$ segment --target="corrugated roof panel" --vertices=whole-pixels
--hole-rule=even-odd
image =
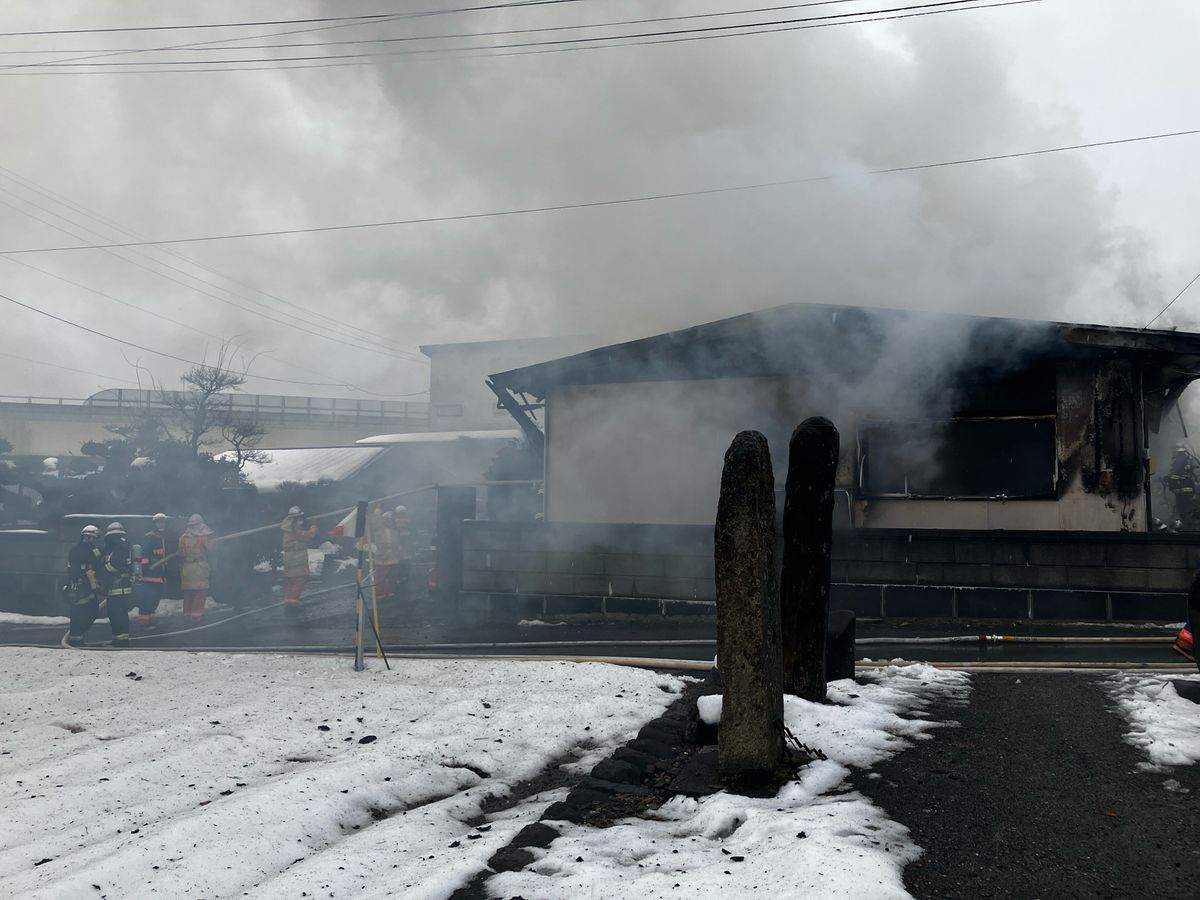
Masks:
[[[261,464],[248,463],[244,470],[247,480],[262,492],[274,490],[286,482],[305,484],[320,481],[344,481],[358,472],[387,450],[381,447],[354,447],[280,449],[264,451],[269,460]],[[218,458],[233,458],[233,453],[223,453]]]

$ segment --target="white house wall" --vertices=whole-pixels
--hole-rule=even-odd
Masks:
[[[779,492],[786,476],[787,440],[792,428],[809,415],[822,414],[818,398],[806,398],[799,381],[774,378],[651,382],[557,387],[547,396],[547,520],[584,523],[707,524],[714,521],[724,453],[736,432],[750,428],[768,435]],[[1125,502],[1085,491],[1077,476],[1061,487],[1058,500],[1009,500],[874,499],[855,503],[855,526],[870,528],[948,528],[1030,530],[1145,531],[1145,501],[1139,497]],[[843,435],[839,485],[850,486],[854,471],[854,422],[834,421]]]

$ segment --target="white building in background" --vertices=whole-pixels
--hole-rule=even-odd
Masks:
[[[512,429],[513,423],[509,413],[498,407],[496,395],[485,385],[490,373],[534,364],[584,351],[596,345],[596,340],[581,336],[567,336],[424,345],[419,348],[430,360],[430,408],[429,431],[448,432]]]

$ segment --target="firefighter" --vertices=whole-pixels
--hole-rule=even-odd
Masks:
[[[70,625],[66,642],[72,646],[83,646],[85,634],[97,618],[102,593],[99,572],[102,565],[102,557],[100,545],[100,530],[94,525],[87,525],[82,529],[79,542],[68,553],[68,596],[70,604]]]
[[[316,526],[309,524],[303,511],[297,506],[292,506],[281,523],[284,572],[284,603],[286,607],[294,608],[299,606],[303,589],[309,574],[308,545],[316,533]]]
[[[140,562],[142,570],[142,577],[137,593],[138,624],[143,627],[154,627],[157,609],[163,597],[165,588],[165,568],[162,564],[165,557],[165,537],[167,518],[164,513],[157,513],[153,518],[152,528],[145,533],[141,545]]]
[[[179,540],[178,551],[182,559],[181,572],[181,586],[184,596],[183,614],[190,619],[198,619],[203,615],[208,595],[210,583],[210,564],[208,554],[208,541],[212,531],[206,524],[200,514],[194,514],[189,517],[186,530]]]
[[[1176,529],[1187,531],[1200,530],[1200,523],[1197,518],[1200,508],[1197,501],[1198,475],[1195,458],[1185,445],[1181,443],[1175,446],[1171,466],[1164,479],[1167,488],[1174,496],[1176,508]]]
[[[124,647],[129,645],[129,610],[132,599],[134,566],[132,550],[124,526],[119,522],[112,522],[106,529],[104,541],[102,579],[106,590],[107,612],[111,630],[113,647]]]
[[[412,535],[406,507],[401,505],[394,508],[391,524],[395,543],[395,555],[397,563],[394,571],[393,594],[398,593],[407,598],[408,590],[408,585],[412,562]]]
[[[383,514],[370,534],[372,540],[377,596],[379,600],[387,600],[395,594],[397,580],[397,571],[400,561],[398,535],[395,526],[394,513],[390,511]]]

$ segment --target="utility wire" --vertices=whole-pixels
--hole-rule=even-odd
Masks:
[[[227,47],[193,44],[172,48],[185,52],[228,52],[233,50],[268,49],[285,49],[333,46],[400,43],[439,40],[502,36],[660,23],[664,22],[760,14],[794,9],[834,5],[863,0],[812,0],[806,2],[754,8],[582,24],[555,25],[529,28],[423,35],[410,35],[386,38],[361,38],[340,40],[305,42],[284,42],[261,44],[249,44],[239,43],[237,47]],[[154,48],[59,48],[55,49],[36,49],[0,50],[0,55],[20,55],[60,53],[91,53],[112,52],[129,53],[160,52]],[[863,15],[866,13],[847,13],[845,15]]]
[[[1174,305],[1200,278],[1200,273],[1197,273],[1172,300],[1165,305],[1146,325],[1142,327],[1141,331],[1145,331]]]
[[[0,38],[12,37],[75,34],[143,32],[272,26],[323,22],[368,21],[390,18],[392,14],[373,14],[356,16],[304,18],[296,19],[163,25],[121,26],[94,28],[16,31],[12,32],[0,32]]]
[[[185,328],[203,336],[219,340],[221,336],[203,330],[135,304],[68,278],[15,257],[5,257],[6,261],[20,265],[96,295],[146,314],[166,321],[179,327]],[[107,251],[117,259],[131,264],[178,284],[187,289],[195,291],[207,296],[212,296],[184,282],[164,274],[111,251]],[[405,398],[426,392],[399,395],[376,392],[357,385],[347,383],[344,386],[353,391],[385,398]],[[309,366],[300,366],[283,359],[271,358],[269,361],[288,368],[314,371],[319,375],[326,377],[332,377]],[[33,204],[38,208],[81,227],[94,234],[97,234],[83,225],[67,218],[61,214],[36,204]],[[79,235],[36,216],[31,216],[32,218],[73,236],[79,237]],[[0,191],[27,203],[33,202],[1,187]],[[153,262],[161,262],[135,249],[133,252],[138,253]],[[19,184],[21,179],[15,179],[10,172],[7,177]],[[162,251],[178,256],[174,251],[164,247]],[[190,277],[194,277],[180,269],[175,269]],[[18,209],[7,202],[3,204],[11,208]],[[24,214],[31,215],[25,210],[18,210]],[[423,361],[419,357],[415,357],[415,361]],[[83,215],[89,215],[84,210]],[[9,171],[0,167],[5,172]],[[95,215],[89,217],[95,219]]]
[[[150,268],[137,261],[115,253],[111,246],[92,244],[94,248],[99,249],[121,260],[178,284],[190,290],[247,313],[316,337],[364,351],[413,362],[422,362],[412,354],[378,348],[372,345],[343,339],[337,335],[307,328],[297,322],[279,318],[257,309],[240,304],[219,295],[186,283]],[[83,236],[31,213],[26,210],[20,210],[27,216],[74,237],[86,240]],[[168,263],[150,258],[152,262],[182,273],[188,277],[195,277]],[[128,244],[127,247],[137,247],[139,244]],[[89,231],[85,226],[77,226]]]
[[[113,257],[194,292],[248,313],[266,318],[273,322],[295,328],[300,328],[295,323],[282,320],[211,293],[179,279],[108,249],[103,251]],[[129,248],[131,252],[156,265],[178,273],[186,277],[215,288],[236,297],[240,295],[217,284],[190,273],[183,269],[149,255],[136,248]],[[394,354],[409,361],[422,361],[416,355],[368,338],[364,341],[356,334],[339,333],[339,336],[348,338],[363,349],[370,349],[373,345],[377,353],[381,350]],[[91,228],[1,187],[0,191],[65,221],[87,233],[108,240],[103,235]],[[85,241],[89,238],[47,220],[28,211],[0,201],[4,205],[59,231]],[[240,297],[250,302],[269,308],[261,301],[248,297]],[[317,328],[330,328],[328,324],[303,322]],[[348,327],[344,324],[332,319],[334,326],[343,331]],[[304,329],[298,329],[323,337],[329,336]]]
[[[89,375],[102,379],[107,382],[116,382],[135,385],[140,383],[129,379],[106,375],[102,373],[70,367],[40,359],[35,359],[0,351],[0,356],[32,364],[44,366],[79,374]]]
[[[61,71],[45,68],[35,68],[14,72],[6,72],[0,66],[0,75],[37,75],[48,76],[178,74],[192,74],[320,69],[381,65],[408,58],[433,61],[447,61],[467,59],[483,59],[669,44],[768,34],[870,23],[1039,3],[1045,0],[1001,0],[976,6],[940,9],[846,20],[723,33],[623,42],[616,38],[610,38],[608,43],[573,44],[536,49],[521,49],[508,52],[472,52],[491,48],[445,48],[390,54],[370,59],[324,62],[296,62],[279,66],[280,58],[270,58],[277,64],[245,65],[222,65],[217,61],[196,61],[193,68],[114,68],[79,71],[68,68]]]
[[[532,48],[587,49],[589,45],[611,42],[603,46],[628,46],[741,36],[816,27],[825,27],[932,14],[936,12],[954,12],[1039,2],[1044,0],[1012,0],[980,6],[966,6],[978,0],[939,0],[925,3],[857,12],[774,20],[754,23],[710,25],[692,28],[610,35],[573,37],[542,41],[532,41],[453,47],[441,47],[311,56],[255,57],[220,60],[168,60],[103,63],[79,63],[66,60],[3,66],[0,70],[109,67],[188,66],[204,65],[220,71],[221,66],[239,64],[334,61],[473,52],[484,50],[528,50]],[[82,61],[91,57],[75,57]],[[856,18],[870,15],[877,18]]]
[[[68,65],[94,59],[135,53],[186,49],[208,45],[234,42],[249,39],[328,30],[357,26],[364,23],[357,21],[333,20],[341,23],[259,35],[252,35],[247,38],[230,38],[144,49],[108,51],[76,57],[53,60],[48,63],[29,63],[0,66],[0,70],[26,69],[47,65]],[[400,19],[415,18],[451,13],[517,7],[541,6],[565,3],[583,2],[583,0],[516,0],[516,2],[503,3],[472,7],[464,7],[448,10],[429,10],[383,15],[373,18],[372,24]],[[87,65],[103,65],[94,62]]]
[[[437,16],[469,12],[577,2],[582,0],[515,0],[517,1],[444,9],[421,10],[405,13],[385,13],[335,17],[315,17],[277,20],[245,21],[167,25],[120,26],[116,27],[0,32],[0,38],[8,37],[71,34],[186,30],[225,28],[258,27],[297,24],[355,21],[368,22],[403,17],[414,17]]]
[[[207,366],[205,362],[199,362],[122,339],[91,328],[66,318],[58,316],[0,292],[0,298],[13,304],[58,322],[111,341],[165,358],[193,366]],[[247,377],[272,382],[307,386],[344,388],[352,390],[352,386],[344,383],[324,382],[317,382],[277,378],[268,376],[247,374]]]
[[[5,257],[5,261],[33,270],[72,286],[111,301],[135,310],[139,313],[163,320],[178,327],[186,329],[205,337],[220,340],[220,336],[210,332],[204,331],[189,324],[169,317],[75,281],[51,271],[15,257]]]
[[[40,195],[106,227],[142,239],[143,235],[124,227],[119,223],[96,214],[84,207],[0,165],[0,177],[4,177],[25,190]],[[364,337],[362,329],[289,300],[243,283],[228,275],[207,267],[169,247],[163,247],[162,252],[247,290],[257,293],[351,332],[348,336],[360,338]],[[49,213],[86,229],[91,234],[103,237],[97,232],[29,199],[0,188],[4,192]],[[241,296],[249,302],[257,302],[252,299],[190,274],[181,269],[174,270],[235,296]],[[403,354],[409,351],[375,341],[381,347]],[[193,286],[169,278],[191,290]],[[143,254],[139,254],[152,261],[160,262],[153,257]],[[410,354],[415,361],[423,361],[415,354]],[[127,258],[118,256],[122,261]]]
[[[801,178],[592,201],[443,216],[424,217],[372,222],[199,236],[194,237],[89,245],[76,245],[11,249],[0,249],[0,255],[24,254],[193,243],[276,236],[282,236],[476,220],[645,203],[699,196],[706,196],[832,181],[847,177],[843,175],[822,175]],[[978,164],[1009,159],[1019,159],[1057,153],[1198,135],[1200,129],[1194,129],[1093,142],[927,163],[867,170],[856,175],[883,175]]]
[[[78,288],[149,315],[215,340],[221,340],[221,336],[208,332],[139,306],[128,301],[64,277],[51,271],[12,257],[6,257],[5,262],[14,263],[39,272]],[[364,393],[383,398],[405,398],[426,394],[428,390],[406,394],[388,394],[376,392],[348,382],[339,386],[335,381],[328,384],[344,387],[354,392]],[[305,367],[292,364],[285,360],[268,358],[268,362],[274,362],[291,368],[304,369]],[[82,370],[68,369],[73,371],[105,377],[96,373]],[[247,376],[267,380],[276,380],[257,375]],[[313,385],[325,385],[313,381]],[[294,382],[300,384],[310,384],[307,382]]]

